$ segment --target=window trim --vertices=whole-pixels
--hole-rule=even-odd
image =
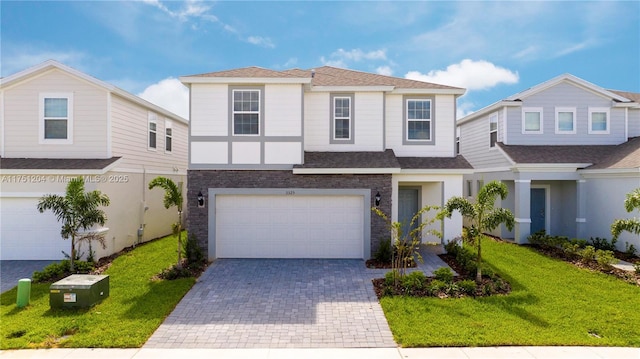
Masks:
[[[436,105],[435,96],[431,95],[403,95],[402,117],[403,145],[436,145]],[[409,101],[430,101],[430,116],[429,120],[417,120],[431,123],[430,124],[430,139],[427,140],[423,139],[409,139],[409,130],[408,107]]]
[[[261,136],[262,132],[262,128],[264,108],[264,97],[263,99],[264,88],[252,87],[235,87],[230,89],[230,100],[229,98],[230,106],[231,127],[230,131],[233,136],[240,136],[257,137]],[[235,133],[235,116],[236,112],[234,109],[234,94],[238,91],[246,92],[251,91],[258,92],[258,96],[259,104],[257,113],[258,117],[258,134],[239,134]],[[239,111],[236,113],[240,114],[245,113],[252,114],[256,113],[253,111]]]
[[[491,149],[496,148],[496,144],[498,141],[498,130],[499,124],[498,126],[499,121],[499,117],[497,112],[493,113],[488,116],[489,124],[489,138],[490,136],[489,147]],[[492,130],[491,127],[492,119],[494,119],[495,117],[495,122],[496,126],[495,130]],[[492,135],[494,132],[496,139],[494,143],[492,140]]]
[[[588,134],[610,134],[610,108],[606,107],[588,107]],[[593,113],[606,113],[606,130],[593,130],[592,125]]]
[[[555,133],[558,134],[576,134],[577,132],[576,107],[555,107]],[[568,112],[569,112],[573,114],[573,129],[570,131],[563,131],[559,129],[559,113],[563,112],[561,113]]]
[[[73,93],[39,93],[39,144],[59,144],[64,145],[69,144],[73,144],[73,116]],[[50,98],[63,98],[67,100],[67,115],[66,119],[67,123],[67,139],[49,139],[45,138],[45,100]],[[58,120],[63,118],[54,118]]]
[[[148,119],[147,140],[147,145],[148,150],[153,151],[157,151],[158,139],[158,134],[157,136],[158,128],[158,123],[157,114],[153,112],[148,112]],[[151,146],[150,136],[152,132],[155,136],[155,146]],[[151,128],[151,123],[155,124],[155,128],[153,131]]]
[[[543,107],[526,107],[522,109],[522,124],[521,133],[526,135],[531,134],[544,134],[544,130]],[[538,131],[528,130],[526,128],[526,113],[536,113],[536,111],[539,115],[539,124],[540,128]]]
[[[165,120],[165,134],[164,139],[165,137],[165,143],[164,147],[165,149],[165,153],[170,154],[172,153],[173,141],[173,135],[172,122],[169,120]],[[170,143],[172,148],[168,149],[167,148],[167,144]],[[167,130],[171,130],[171,134],[167,134]],[[170,141],[167,140],[169,139]]]
[[[354,93],[336,93],[330,95],[330,144],[355,144],[355,132],[354,134],[355,126],[355,115],[354,111],[355,105]],[[349,99],[350,114],[349,119],[349,138],[335,138],[335,125],[336,121],[335,112],[335,103],[336,99],[345,99],[345,98]]]

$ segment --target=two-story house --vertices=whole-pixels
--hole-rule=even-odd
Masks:
[[[504,227],[497,229],[494,234],[506,238],[514,238],[517,243],[525,243],[530,234],[544,229],[549,234],[580,238],[599,237],[610,238],[610,224],[617,218],[627,218],[633,214],[626,213],[623,203],[627,193],[640,186],[640,132],[640,108],[637,95],[607,90],[572,75],[565,74],[502,100],[458,120],[459,151],[475,168],[475,174],[465,176],[465,195],[473,196],[482,184],[492,180],[500,180],[507,184],[511,195],[499,205],[511,210],[517,219],[514,231],[510,232]],[[622,250],[626,241],[636,246],[640,245],[638,238],[627,233],[620,240],[619,245]]]
[[[462,194],[463,175],[472,171],[469,163],[455,152],[455,126],[456,100],[465,89],[325,66],[311,70],[296,69],[281,71],[252,67],[181,77],[181,81],[190,88],[190,121],[188,187],[189,206],[188,229],[190,234],[195,234],[210,258],[369,258],[382,241],[390,237],[387,224],[370,210],[376,205],[395,221],[406,222],[424,205],[442,205],[448,198]],[[460,236],[462,219],[458,214],[435,225],[446,240]],[[425,235],[424,241],[442,241]]]
[[[69,178],[84,176],[86,191],[97,189],[110,196],[111,204],[105,209],[108,219],[104,230],[106,249],[97,244],[92,246],[96,259],[116,252],[126,247],[171,233],[171,223],[176,221],[176,209],[166,210],[163,205],[164,192],[160,189],[148,190],[148,183],[158,175],[168,176],[177,182],[186,182],[188,121],[180,117],[116,87],[53,60],[50,60],[0,80],[0,258],[4,260],[55,260],[64,258],[62,251],[70,253],[70,240],[63,240],[60,235],[61,225],[50,210],[39,214],[37,207],[38,200],[45,194],[64,194]],[[89,250],[86,244],[79,250],[87,255]]]

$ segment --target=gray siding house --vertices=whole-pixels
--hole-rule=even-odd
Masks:
[[[395,220],[405,221],[425,205],[442,205],[449,197],[462,195],[463,174],[472,172],[470,164],[455,152],[455,102],[465,89],[325,66],[311,70],[296,69],[281,71],[252,67],[181,77],[181,81],[190,88],[190,123],[188,189],[189,202],[188,229],[190,234],[195,234],[210,258],[368,258],[390,234],[384,221],[373,214],[370,208],[377,205]],[[462,217],[455,215],[437,224],[445,241],[459,236],[462,228]],[[443,239],[425,236],[422,240],[439,242]]]
[[[623,204],[626,193],[640,186],[640,108],[638,94],[608,90],[569,74],[564,74],[493,104],[458,120],[459,152],[474,166],[474,174],[465,176],[465,194],[472,197],[483,183],[494,180],[502,181],[509,187],[510,195],[500,205],[511,210],[517,219],[514,231],[509,231],[503,226],[492,234],[511,239],[518,243],[526,243],[530,234],[544,229],[549,234],[580,238],[599,237],[610,238],[610,226],[614,219],[634,216],[625,212]],[[640,247],[640,239],[625,232],[617,245],[623,250],[626,242]]]

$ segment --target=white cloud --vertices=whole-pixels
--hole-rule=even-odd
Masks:
[[[249,36],[247,39],[248,42],[252,44],[267,48],[275,48],[275,46],[271,39],[267,37],[255,36]]]
[[[328,58],[322,56],[320,59],[321,63],[328,66],[343,68],[348,68],[350,63],[354,63],[364,61],[380,61],[387,62],[386,49],[379,49],[366,52],[358,48],[356,49],[346,50],[341,48],[331,53]]]
[[[380,66],[376,69],[376,73],[382,75],[388,76],[392,76],[393,75],[393,71],[390,66]]]
[[[510,84],[514,84],[519,81],[519,77],[518,73],[495,65],[484,60],[476,61],[465,59],[459,63],[450,65],[444,70],[433,70],[425,74],[415,71],[411,71],[406,74],[404,78],[452,86],[465,88],[469,90],[479,90],[491,88],[501,83]]]
[[[470,102],[464,100],[464,97],[460,97],[458,101],[456,108],[456,118],[459,119],[470,114],[474,112],[476,107],[474,103]]]
[[[178,79],[169,77],[155,84],[148,86],[145,90],[138,94],[138,96],[152,103],[162,107],[174,113],[187,119],[189,118],[189,110],[188,106],[189,102],[189,94],[188,90]]]
[[[88,59],[84,53],[76,51],[39,51],[35,49],[20,46],[11,49],[11,51],[7,51],[5,45],[5,55],[2,60],[2,71],[1,76],[7,76],[18,72],[39,64],[50,59],[54,60],[81,71],[86,72],[87,70],[83,63]],[[14,53],[7,56],[7,52]]]
[[[348,66],[345,61],[341,59],[333,60],[328,60],[323,55],[320,59],[320,60],[323,65],[335,67],[340,68],[348,68]]]

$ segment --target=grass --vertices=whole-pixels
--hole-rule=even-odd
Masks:
[[[153,277],[176,262],[177,258],[175,253],[176,241],[175,237],[169,236],[141,246],[115,259],[110,268],[104,273],[110,276],[110,296],[90,309],[62,309],[54,310],[49,307],[49,284],[32,284],[30,305],[24,308],[16,308],[16,288],[2,294],[0,298],[0,349],[67,347],[112,347],[122,348],[141,347],[173,309],[195,282],[195,278],[186,278],[170,281],[152,280]]]
[[[568,263],[546,257],[529,248],[485,239],[483,243],[483,258],[494,270],[511,283],[513,291],[509,295],[478,298],[445,299],[401,297],[385,297],[380,300],[396,342],[405,347],[444,346],[488,346],[511,345],[544,346],[550,345],[569,346],[640,346],[640,288],[626,283],[614,277],[578,268]]]

